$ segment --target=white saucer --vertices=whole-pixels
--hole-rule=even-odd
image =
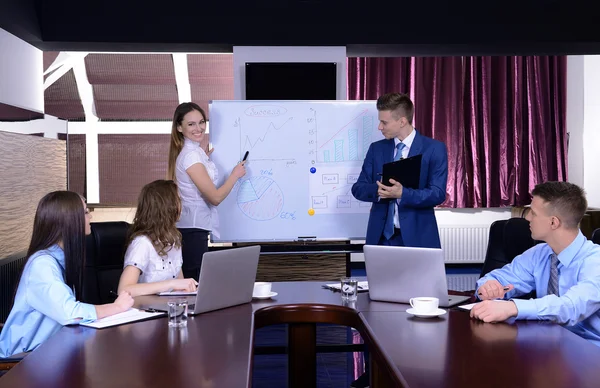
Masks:
[[[271,292],[267,295],[263,296],[253,296],[254,299],[269,299],[279,294],[276,292]]]
[[[410,308],[405,311],[409,314],[417,317],[424,318],[428,318],[437,317],[446,314],[446,310],[440,309],[439,308],[436,310],[432,312],[428,313],[417,313],[414,308]]]

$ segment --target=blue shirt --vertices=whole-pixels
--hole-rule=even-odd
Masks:
[[[79,318],[86,320],[95,320],[97,317],[94,305],[78,302],[75,298],[74,292],[65,282],[65,263],[64,252],[57,244],[47,249],[34,253],[28,261],[23,271],[15,297],[15,301],[7,320],[0,334],[0,357],[9,357],[14,354],[34,350],[64,325],[77,323]]]
[[[506,293],[504,299],[511,299],[535,290],[538,299],[525,300],[513,299],[519,312],[516,319],[547,320],[560,324],[576,334],[600,346],[600,246],[588,241],[580,231],[573,242],[558,255],[559,292],[560,296],[548,295],[547,291],[550,272],[552,250],[548,244],[544,243],[536,245],[515,258],[512,262],[499,269],[492,271],[477,281],[477,289],[488,280],[496,279],[502,285],[512,284],[515,289]]]

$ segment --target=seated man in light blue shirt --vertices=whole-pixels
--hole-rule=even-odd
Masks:
[[[588,207],[584,191],[576,185],[565,182],[546,182],[536,186],[532,192],[533,198],[530,211],[527,216],[533,239],[546,242],[536,245],[515,258],[512,262],[487,274],[478,281],[476,294],[483,302],[475,305],[471,311],[471,317],[488,322],[500,322],[510,318],[553,321],[600,346],[600,247],[585,238],[579,230],[579,224]],[[529,300],[511,299],[535,291],[538,298]],[[494,301],[494,299],[504,299],[507,301]]]

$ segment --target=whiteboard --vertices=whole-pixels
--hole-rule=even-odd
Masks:
[[[212,101],[209,106],[210,138],[214,151],[211,156],[219,171],[218,186],[222,184],[245,153],[249,151],[246,167],[247,174],[237,182],[229,196],[218,206],[220,238],[211,241],[226,242],[294,241],[306,237],[319,240],[365,239],[367,224],[371,203],[357,201],[351,194],[352,184],[358,179],[369,144],[383,138],[378,128],[376,101],[230,101]]]

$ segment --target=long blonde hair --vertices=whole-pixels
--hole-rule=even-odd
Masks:
[[[167,177],[168,180],[175,180],[175,169],[176,161],[183,147],[184,141],[184,137],[182,133],[178,131],[178,127],[182,124],[185,115],[194,110],[200,112],[206,122],[206,115],[203,109],[195,103],[191,102],[185,102],[187,103],[182,103],[175,109],[172,125],[171,137],[169,155]]]
[[[156,180],[144,186],[139,196],[135,217],[132,225],[129,229],[127,247],[137,236],[145,236],[149,238],[160,256],[165,256],[172,247],[181,248],[181,235],[176,226],[176,223],[180,216],[182,207],[180,198],[177,191],[177,186],[173,180]]]

